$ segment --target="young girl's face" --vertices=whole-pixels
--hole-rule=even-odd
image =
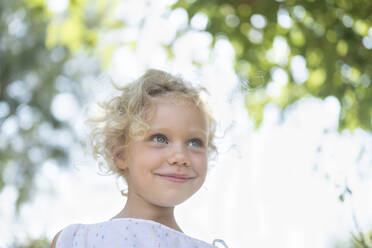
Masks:
[[[202,185],[205,179],[207,168],[208,124],[205,114],[193,103],[183,100],[177,102],[166,97],[159,97],[154,102],[154,110],[152,118],[148,123],[149,127],[148,133],[143,140],[131,140],[122,157],[117,164],[119,168],[127,170],[126,178],[128,185],[129,193],[128,198],[135,195],[154,205],[165,207],[173,207],[191,197]],[[172,173],[183,174],[189,179],[182,181],[176,181],[164,176]]]

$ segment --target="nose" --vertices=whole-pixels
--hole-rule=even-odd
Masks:
[[[186,150],[185,152],[185,148],[181,145],[176,145],[174,144],[170,155],[168,159],[168,163],[171,165],[178,165],[189,166],[190,164],[189,156],[188,155]]]

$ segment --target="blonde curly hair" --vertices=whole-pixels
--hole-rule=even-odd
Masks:
[[[208,156],[209,158],[217,152],[216,146],[213,141],[215,135],[216,123],[207,106],[201,99],[200,94],[202,91],[207,92],[205,88],[201,87],[195,87],[181,78],[159,70],[150,69],[145,72],[146,73],[133,82],[123,87],[119,87],[114,85],[117,90],[121,91],[121,95],[115,97],[108,101],[97,104],[102,110],[103,115],[98,118],[90,118],[85,121],[90,129],[90,143],[94,157],[98,162],[101,171],[104,171],[107,175],[115,174],[125,180],[124,171],[116,166],[114,162],[114,149],[124,149],[128,144],[130,139],[137,138],[143,138],[146,134],[148,127],[147,123],[153,102],[153,99],[164,96],[171,97],[176,100],[179,99],[188,100],[195,104],[206,115],[208,122]]]

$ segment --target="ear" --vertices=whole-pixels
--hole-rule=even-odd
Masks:
[[[114,149],[113,156],[114,154],[114,162],[117,167],[124,170],[128,168],[127,162],[125,158],[125,153],[124,149]]]

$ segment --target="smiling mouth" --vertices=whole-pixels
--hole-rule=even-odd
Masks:
[[[157,175],[165,179],[166,180],[173,182],[180,182],[180,183],[189,181],[190,180],[194,178],[179,178],[171,176],[159,175],[159,174]]]

